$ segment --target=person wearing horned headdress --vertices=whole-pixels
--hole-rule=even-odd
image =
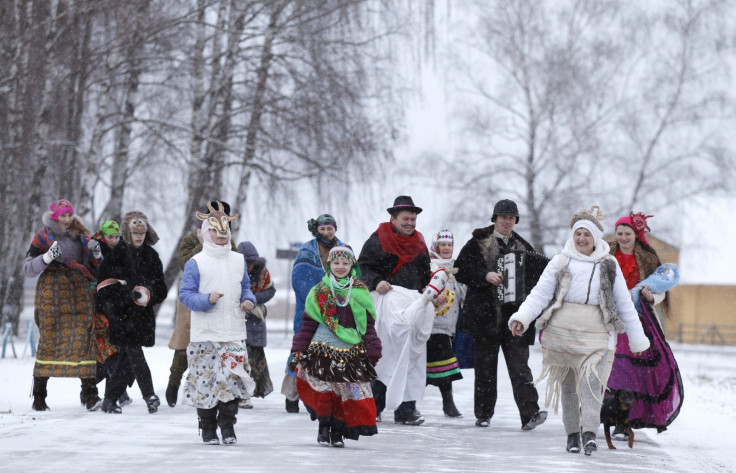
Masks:
[[[245,311],[255,309],[256,299],[250,287],[250,281],[243,256],[231,250],[231,234],[228,222],[238,219],[238,214],[230,216],[225,213],[221,203],[217,200],[215,205],[208,205],[209,213],[196,213],[202,221],[201,230],[203,241],[202,251],[194,256],[185,264],[179,296],[182,303],[191,310],[190,342],[187,348],[187,354],[189,373],[185,382],[183,403],[196,407],[204,444],[216,445],[221,443],[216,432],[219,425],[224,445],[237,444],[234,428],[240,398],[250,398],[255,388],[255,383],[248,373],[248,360],[245,342],[246,336]]]

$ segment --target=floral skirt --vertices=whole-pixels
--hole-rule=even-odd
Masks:
[[[221,402],[225,403],[235,399],[250,398],[255,389],[255,383],[248,373],[248,360],[246,346],[241,342],[191,342],[187,348],[188,369],[189,373],[185,382],[183,391],[184,397],[182,403],[198,408],[209,409],[217,406]]]

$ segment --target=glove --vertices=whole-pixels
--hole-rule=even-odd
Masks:
[[[87,245],[87,248],[91,251],[93,258],[98,259],[102,258],[102,253],[101,249],[100,244],[96,239],[90,239],[90,240]]]
[[[150,291],[146,287],[142,286],[135,286],[132,292],[132,296],[136,305],[146,307],[150,299]]]
[[[288,365],[289,370],[293,372],[296,372],[298,363],[301,359],[301,352],[292,352],[290,356],[290,357]]]
[[[53,261],[57,259],[61,258],[61,250],[58,245],[58,241],[54,241],[53,243],[47,252],[43,254],[43,259],[44,263],[48,265]]]

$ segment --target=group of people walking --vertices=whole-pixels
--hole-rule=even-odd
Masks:
[[[495,204],[489,226],[476,229],[454,260],[454,234],[446,228],[435,233],[429,247],[415,225],[421,210],[409,196],[399,196],[387,210],[390,220],[380,224],[363,245],[359,255],[336,236],[338,222],[328,213],[307,222],[314,239],[302,244],[293,265],[292,282],[296,297],[292,347],[281,388],[287,412],[298,412],[300,400],[318,425],[318,444],[343,448],[345,440],[376,434],[385,409],[392,410],[394,423],[419,427],[426,420],[416,407],[428,384],[439,387],[445,416],[462,418],[453,398],[452,382],[463,378],[454,342],[458,329],[473,337],[475,426],[489,428],[496,409],[499,350],[503,351],[522,430],[529,431],[546,422],[548,412],[540,408],[536,384],[546,379],[546,406],[562,406],[568,453],[595,451],[601,404],[607,390],[631,389],[638,394],[630,426],[665,429],[677,415],[682,399],[682,382],[653,307],[667,304],[666,294],[679,280],[676,265],[663,265],[645,238],[647,215],[632,214],[617,221],[614,242],[607,243],[595,208],[575,213],[570,223],[571,235],[562,252],[549,261],[513,230],[520,217],[516,203],[506,199]],[[27,277],[38,277],[35,318],[41,334],[34,372],[33,409],[44,410],[49,376],[79,377],[82,381],[81,400],[87,409],[119,414],[130,400],[126,388],[136,381],[150,413],[160,406],[142,348],[153,345],[155,332],[154,306],[166,299],[162,263],[152,247],[159,238],[142,212],[126,213],[121,226],[107,220],[93,237],[74,213],[72,205],[64,200],[53,203],[43,218],[44,228],[35,235],[23,266]],[[222,443],[234,445],[238,408],[252,408],[251,397],[266,397],[273,389],[266,361],[265,304],[276,292],[264,263],[251,241],[234,245],[229,223],[238,218],[223,201],[211,201],[207,212],[197,213],[202,226],[181,241],[178,261],[183,272],[178,293],[176,326],[169,345],[174,351],[165,401],[172,407],[177,403],[184,373],[183,403],[196,408],[204,443]],[[508,273],[498,263],[507,255],[528,255],[544,261],[533,289],[504,301]],[[542,373],[535,379],[529,364],[529,348],[538,330],[543,357]],[[95,385],[106,378],[104,399],[100,399]]]

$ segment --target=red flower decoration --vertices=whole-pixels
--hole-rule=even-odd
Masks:
[[[637,233],[650,232],[650,230],[647,224],[647,219],[653,217],[653,215],[644,215],[642,212],[634,214],[632,211],[630,217],[632,224],[634,228]]]

